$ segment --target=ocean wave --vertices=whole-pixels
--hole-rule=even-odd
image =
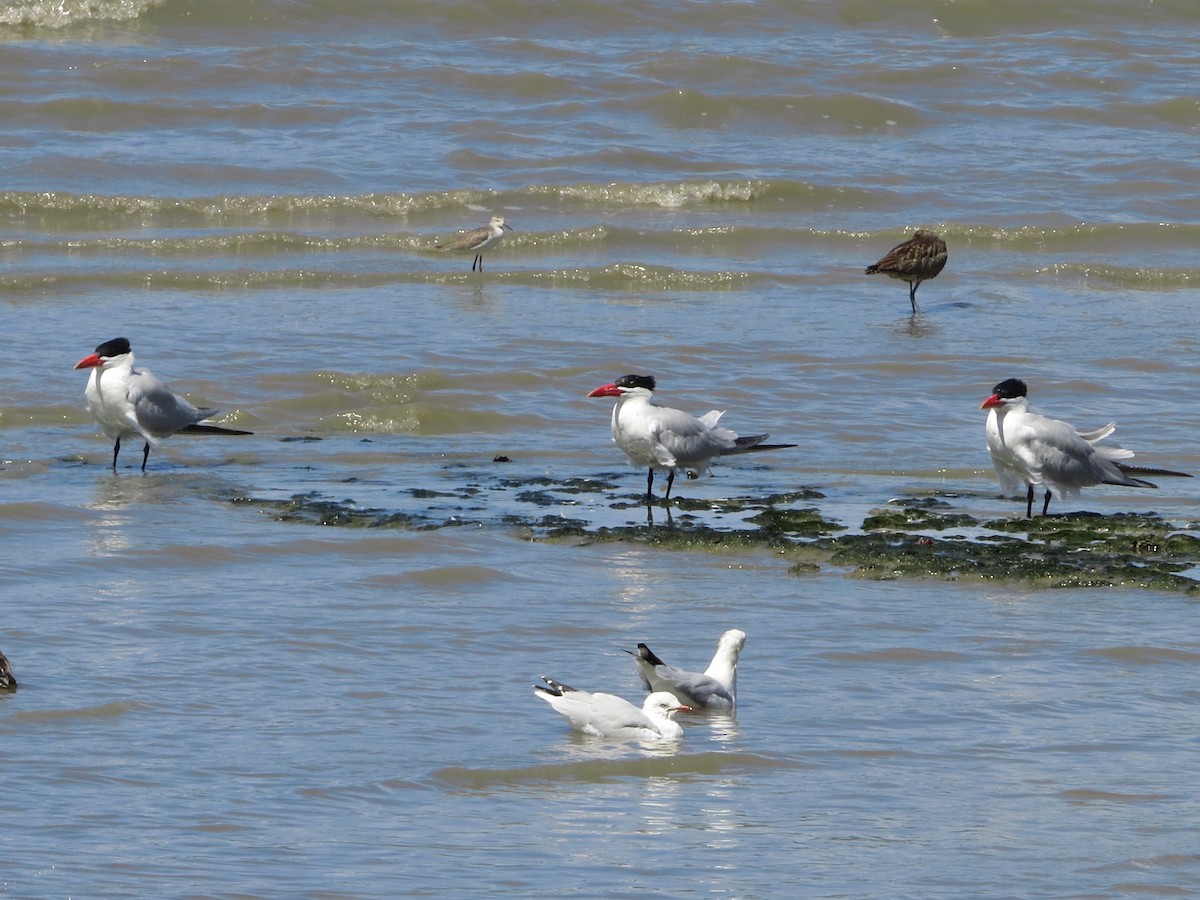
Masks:
[[[417,214],[470,211],[477,218],[480,210],[521,207],[550,197],[569,202],[616,207],[650,206],[674,209],[692,205],[743,204],[767,197],[809,196],[820,187],[797,182],[746,180],[709,180],[653,183],[588,183],[568,185],[535,185],[508,191],[463,189],[423,193],[373,193],[353,195],[227,195],[211,197],[166,197],[14,191],[0,192],[0,215],[14,216],[32,224],[44,223],[59,227],[110,228],[287,222],[322,217],[406,218]]]
[[[1148,290],[1160,290],[1174,288],[1195,288],[1200,282],[1200,269],[1166,269],[1150,267],[1127,267],[1081,263],[1053,265],[1039,271],[1061,276],[1075,276],[1090,280],[1094,280],[1118,287]]]
[[[145,269],[136,271],[27,274],[0,276],[0,294],[36,296],[102,290],[120,292],[132,290],[197,291],[262,290],[313,288],[370,288],[386,285],[467,283],[477,277],[468,272],[410,271],[360,273],[337,270],[302,269],[213,271]],[[720,291],[750,287],[763,280],[778,282],[781,278],[760,273],[729,271],[693,271],[629,263],[592,268],[526,270],[488,274],[491,281],[534,287],[550,288],[570,286],[579,289],[623,291]]]
[[[0,11],[0,25],[59,29],[82,23],[113,22],[124,22],[137,19],[150,10],[162,5],[166,0],[10,0]]]
[[[978,245],[994,244],[998,247],[1043,252],[1079,251],[1098,252],[1110,249],[1114,252],[1127,252],[1131,248],[1144,248],[1159,251],[1193,249],[1200,241],[1200,225],[1162,222],[1082,223],[1063,226],[1032,225],[1016,226],[966,225],[948,226],[942,230],[943,237],[963,240]]]
[[[937,29],[954,36],[1040,32],[1058,26],[1081,29],[1096,25],[1143,25],[1147,22],[1194,23],[1200,19],[1200,7],[1192,0],[1157,0],[1149,5],[1128,3],[1124,0],[1061,0],[1055,4],[1037,0],[1010,0],[1004,4],[983,0],[946,0],[932,5],[926,0],[844,0],[838,3],[797,3],[791,0],[713,4],[699,4],[692,0],[628,0],[616,6],[596,0],[497,0],[483,4],[474,0],[368,0],[347,5],[343,0],[311,0],[302,4],[283,0],[148,0],[18,0],[20,8],[41,10],[46,19],[26,23],[56,26],[55,7],[67,6],[78,14],[95,8],[97,17],[116,21],[122,8],[142,9],[165,4],[164,21],[196,22],[202,25],[244,29],[248,23],[268,28],[314,28],[344,22],[406,23],[409,29],[436,29],[460,35],[507,33],[542,33],[552,30],[587,28],[589,33],[615,33],[650,28],[665,34],[690,30],[699,21],[712,32],[729,34],[754,29],[772,32],[823,27],[889,25],[913,29]]]

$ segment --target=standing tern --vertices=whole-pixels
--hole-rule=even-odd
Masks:
[[[203,434],[247,435],[251,432],[198,423],[218,413],[214,408],[198,408],[171,390],[148,370],[135,367],[130,344],[126,338],[115,338],[98,346],[93,354],[79,361],[74,369],[92,369],[84,392],[89,411],[108,437],[115,439],[112,467],[115,472],[123,437],[140,437],[145,443],[141,468],[144,473],[151,446],[176,433]]]
[[[686,470],[690,479],[707,471],[711,458],[742,453],[791,448],[795,444],[763,444],[770,434],[740,437],[730,429],[716,426],[724,411],[711,411],[698,418],[677,409],[659,406],[652,402],[656,383],[653,376],[630,374],[592,390],[587,397],[616,397],[611,419],[612,438],[635,466],[648,466],[647,503],[653,500],[652,486],[656,470],[668,473],[665,499],[669,500],[676,470]]]
[[[670,693],[693,709],[704,709],[723,712],[732,712],[736,703],[736,684],[738,660],[746,640],[745,632],[731,628],[720,636],[716,651],[707,669],[702,673],[689,672],[669,666],[653,653],[645,643],[639,643],[637,651],[625,651],[633,656],[643,683],[648,691]]]
[[[935,277],[941,272],[947,262],[948,254],[945,241],[937,234],[925,229],[918,229],[910,239],[894,247],[880,260],[866,268],[865,274],[884,274],[909,283],[912,308],[914,315],[918,309],[915,299],[915,294],[920,283]]]
[[[472,230],[445,244],[436,245],[435,249],[450,252],[471,252],[475,253],[472,271],[483,272],[483,252],[503,241],[505,230],[512,231],[511,226],[507,225],[503,217],[493,216],[487,225]]]
[[[664,692],[650,693],[640,709],[622,698],[604,693],[592,693],[572,688],[547,676],[541,676],[547,686],[534,685],[535,694],[550,704],[558,713],[566,718],[574,730],[597,737],[625,740],[679,740],[683,735],[683,729],[672,717],[678,712],[691,710],[672,694]]]
[[[1046,487],[1042,515],[1046,515],[1053,491],[1068,496],[1078,496],[1081,488],[1103,483],[1133,487],[1158,488],[1152,483],[1129,474],[1189,477],[1185,472],[1131,466],[1117,461],[1134,457],[1133,452],[1127,449],[1096,446],[1099,442],[1113,433],[1116,427],[1113,422],[1092,431],[1079,431],[1065,422],[1048,418],[1028,409],[1027,386],[1022,380],[1013,378],[997,384],[980,408],[988,410],[985,428],[987,444],[997,476],[1005,494],[1019,493],[1019,485],[1026,485],[1027,517],[1031,518],[1036,484]]]

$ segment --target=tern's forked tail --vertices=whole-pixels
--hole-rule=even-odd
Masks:
[[[770,436],[769,432],[760,435],[737,437],[735,441],[736,446],[731,449],[722,451],[721,455],[732,455],[741,453],[785,449],[793,448],[799,446],[794,444],[768,444],[762,443]]]
[[[1166,469],[1128,465],[1118,462],[1112,463],[1124,474],[1128,476],[1137,475],[1145,475],[1163,477],[1194,477],[1190,474]],[[1130,477],[1130,481],[1135,482],[1137,486],[1156,488],[1157,485],[1139,478]]]
[[[255,433],[250,431],[228,428],[220,426],[195,423],[184,427],[177,432],[181,434],[209,434],[232,435],[251,435]]]

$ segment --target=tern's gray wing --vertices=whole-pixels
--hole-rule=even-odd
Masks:
[[[1104,426],[1089,431],[1077,430],[1078,435],[1085,440],[1093,444],[1109,436],[1115,432],[1116,426],[1114,422],[1110,422]]]
[[[680,410],[654,406],[653,410],[654,416],[651,426],[651,435],[661,448],[680,466],[701,465],[713,457],[736,446],[736,433],[728,429],[714,426],[721,413],[715,416],[711,413],[705,415],[714,425]]]
[[[136,371],[128,384],[127,394],[131,407],[127,415],[136,430],[149,439],[162,439],[215,413],[213,409],[199,409],[184,398],[176,394],[147,370]]]
[[[1104,482],[1121,484],[1129,481],[1108,458],[1110,453],[1127,455],[1118,448],[1103,448],[1109,452],[1102,454],[1066,422],[1051,419],[1029,412],[1023,419],[1012,446],[1016,456],[1037,481],[1055,486],[1065,492],[1075,492],[1081,487]]]

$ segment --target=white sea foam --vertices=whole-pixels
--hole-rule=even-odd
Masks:
[[[136,19],[151,9],[162,5],[165,0],[18,0],[6,4],[0,11],[0,25],[62,28],[85,22],[122,22]]]

